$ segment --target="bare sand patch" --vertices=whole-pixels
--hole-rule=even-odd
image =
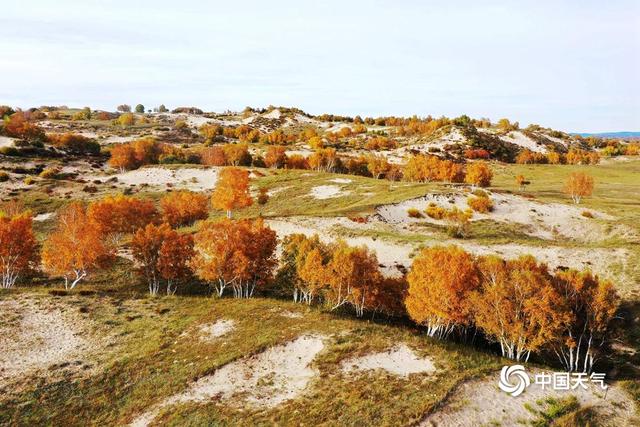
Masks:
[[[37,215],[34,217],[33,218],[34,221],[41,222],[46,221],[50,219],[55,216],[55,212],[47,212],[49,213],[44,213]]]
[[[342,370],[345,372],[378,370],[384,370],[398,376],[406,376],[416,373],[421,373],[434,372],[436,369],[431,359],[418,357],[413,350],[403,343],[395,347],[383,352],[374,353],[342,362]]]
[[[352,180],[347,178],[334,178],[336,179],[331,179],[330,181],[335,183],[344,184],[348,184],[352,182]]]
[[[539,144],[534,140],[530,138],[521,132],[517,131],[512,131],[506,135],[501,137],[502,140],[519,146],[534,152],[545,153],[547,152],[547,148],[543,144]]]
[[[211,375],[198,379],[183,392],[167,399],[136,419],[131,425],[138,427],[149,425],[162,408],[176,404],[193,402],[204,403],[213,399],[228,399],[240,396],[231,403],[267,408],[276,406],[301,394],[309,382],[318,373],[310,365],[324,347],[324,336],[305,335],[287,343],[272,347],[254,356],[227,364]]]
[[[13,138],[2,136],[0,136],[0,148],[9,147],[14,147],[15,145],[15,139]]]
[[[47,370],[50,366],[75,361],[91,348],[91,343],[85,338],[70,317],[57,308],[44,307],[39,303],[30,299],[23,299],[19,302],[12,299],[0,300],[0,317],[3,321],[0,331],[0,388],[27,375]]]
[[[505,223],[516,223],[524,226],[523,231],[527,234],[545,239],[553,239],[558,235],[585,241],[595,241],[604,239],[606,234],[602,225],[593,219],[584,217],[582,213],[585,209],[581,207],[567,204],[555,203],[544,203],[527,199],[521,196],[499,193],[488,193],[494,204],[493,211],[485,214],[474,212],[471,221],[485,220],[489,219]],[[408,214],[409,209],[419,209],[422,213],[431,202],[439,206],[448,209],[455,207],[463,210],[468,209],[467,200],[473,195],[460,192],[454,192],[447,194],[429,194],[422,197],[405,201],[397,204],[380,206],[376,210],[378,217],[387,223],[399,225],[421,222],[429,222],[443,225],[443,221],[433,219],[425,215],[421,218],[411,218]],[[591,214],[597,219],[609,221],[615,219],[610,215],[590,209]]]
[[[462,384],[452,393],[444,406],[428,416],[421,422],[420,426],[436,426],[440,427],[492,425],[512,426],[525,425],[537,417],[524,407],[543,408],[536,403],[547,398],[566,398],[572,395],[576,397],[581,407],[592,406],[598,414],[598,425],[616,426],[633,425],[634,415],[634,402],[619,386],[611,385],[606,393],[597,385],[587,382],[587,390],[580,387],[573,390],[563,391],[554,390],[548,386],[543,388],[533,382],[520,396],[512,397],[498,388],[499,372],[483,379],[473,380]]]
[[[296,319],[303,318],[303,314],[299,312],[294,312],[287,310],[280,312],[280,315],[287,318]]]
[[[219,171],[215,168],[184,168],[172,169],[160,167],[143,167],[143,168],[114,175],[118,180],[119,183],[129,186],[146,184],[150,186],[165,186],[169,183],[173,188],[188,189],[194,191],[203,191],[213,189],[217,181]],[[100,177],[101,179],[106,180],[111,177]]]
[[[205,324],[200,326],[201,338],[205,340],[213,340],[229,333],[235,328],[235,322],[232,320],[227,320],[223,319],[209,324]]]
[[[327,199],[331,198],[340,197],[348,194],[348,192],[344,192],[339,186],[333,185],[324,185],[318,186],[312,188],[309,194],[312,197],[316,199]]]

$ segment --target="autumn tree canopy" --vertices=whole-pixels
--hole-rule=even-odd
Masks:
[[[613,322],[620,300],[612,283],[606,280],[601,280],[587,271],[581,272],[573,270],[559,271],[555,276],[554,284],[569,311],[569,321],[565,323],[561,336],[556,340],[555,351],[560,361],[567,371],[586,372],[591,372],[594,364],[602,354],[602,349],[606,349],[614,337]]]
[[[206,219],[209,214],[209,200],[207,195],[188,191],[175,191],[165,195],[160,201],[160,205],[163,221],[168,223],[173,227],[188,225],[192,224],[198,220]]]
[[[592,177],[582,172],[572,172],[568,178],[565,185],[564,190],[566,194],[570,195],[574,202],[574,203],[579,204],[582,198],[592,194],[594,186],[594,181]]]
[[[202,223],[200,230],[194,235],[194,245],[195,255],[191,263],[192,268],[197,276],[215,288],[220,297],[227,287],[231,287],[236,298],[248,298],[252,296],[256,288],[264,285],[271,280],[277,263],[275,252],[277,241],[275,232],[265,225],[261,218],[255,221],[222,219],[218,221]]]
[[[175,292],[174,283],[189,276],[188,262],[193,255],[193,238],[189,235],[180,235],[166,223],[160,225],[149,224],[135,233],[131,243],[133,256],[139,266],[138,271],[147,281],[150,294],[155,295],[160,291],[161,279],[167,280],[167,295]]]
[[[545,264],[538,264],[533,256],[523,256],[515,260],[503,260],[494,256],[481,258],[479,264],[482,280],[480,289],[472,296],[475,323],[487,336],[499,342],[503,356],[519,361],[528,360],[530,353],[538,350],[555,341],[570,317],[561,297],[554,287],[552,277],[549,273]]]
[[[491,169],[488,164],[482,161],[477,161],[467,165],[465,180],[466,183],[476,186],[483,187],[487,187],[491,185],[491,181],[493,177],[493,173]]]
[[[378,268],[378,261],[376,255],[365,246],[351,247],[343,241],[338,241],[333,249],[331,260],[327,265],[326,280],[329,285],[326,294],[326,298],[333,310],[347,303],[353,306],[357,316],[361,317],[377,285],[381,282],[382,278]]]
[[[158,213],[152,200],[121,195],[107,196],[100,200],[90,203],[87,210],[87,215],[94,224],[98,231],[104,235],[110,235],[117,240],[122,234],[132,233],[150,223],[158,222]]]
[[[0,276],[2,280],[1,288],[12,288],[20,276],[30,271],[36,267],[39,260],[38,245],[32,229],[32,220],[31,213],[27,211],[10,215],[0,211]]]
[[[65,282],[65,288],[72,289],[93,269],[106,267],[113,258],[114,250],[105,240],[104,235],[96,224],[87,213],[83,205],[77,201],[69,205],[59,213],[55,231],[48,237],[43,246],[42,259],[45,270],[56,276],[63,277]]]
[[[250,206],[253,202],[249,192],[249,174],[246,170],[230,167],[221,170],[211,200],[214,209],[225,210],[228,218],[231,218],[232,210],[245,207]]]
[[[472,309],[469,299],[470,293],[478,288],[480,281],[479,273],[472,256],[456,246],[425,248],[415,259],[407,278],[409,287],[405,303],[409,315],[416,323],[426,326],[428,336],[443,338],[449,335],[456,327],[465,328],[471,325],[473,320]]]

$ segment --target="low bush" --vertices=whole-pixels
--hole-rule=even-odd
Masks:
[[[425,212],[430,218],[438,220],[442,220],[445,217],[446,213],[446,209],[443,208],[439,206],[435,203],[431,202],[426,209]]]
[[[467,204],[473,211],[481,213],[487,213],[493,211],[494,206],[492,200],[487,197],[471,197],[467,199]]]
[[[407,212],[408,216],[412,218],[421,218],[423,217],[421,213],[418,209],[414,208],[411,208],[407,210]]]

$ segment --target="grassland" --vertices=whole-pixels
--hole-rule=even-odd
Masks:
[[[235,300],[204,297],[137,298],[91,293],[87,288],[84,295],[52,296],[43,291],[3,292],[0,298],[32,298],[53,301],[66,310],[82,312],[92,326],[93,334],[107,340],[108,344],[95,359],[105,368],[97,374],[79,379],[63,378],[39,388],[38,381],[26,381],[19,393],[6,395],[0,407],[0,424],[77,425],[89,420],[94,425],[126,423],[155,403],[181,390],[185,384],[211,372],[225,364],[304,334],[315,333],[329,337],[328,344],[314,364],[319,374],[303,397],[270,410],[239,409],[222,402],[209,405],[184,405],[165,411],[158,420],[169,424],[196,423],[200,425],[257,424],[305,425],[325,423],[355,425],[395,425],[415,422],[437,405],[456,384],[468,378],[492,371],[500,366],[500,359],[463,345],[431,341],[411,326],[362,321],[283,301],[268,299]],[[338,363],[347,358],[390,347],[398,342],[406,342],[421,355],[429,356],[439,369],[436,375],[416,374],[404,379],[379,372],[352,377],[342,373]],[[212,322],[218,319],[234,319],[238,325],[235,332],[219,341],[207,342],[195,338],[198,325]],[[298,319],[282,315],[286,312],[299,312],[304,315]]]

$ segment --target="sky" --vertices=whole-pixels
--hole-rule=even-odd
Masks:
[[[31,1],[5,3],[0,9],[0,103],[24,108],[45,105],[87,106],[113,111],[118,104],[144,104],[148,109],[163,103],[168,107],[196,106],[208,111],[240,110],[245,107],[294,106],[313,114],[327,113],[369,116],[395,115],[488,117],[495,121],[505,116],[525,126],[530,122],[569,132],[640,131],[640,0],[436,1],[280,1],[161,1]]]

